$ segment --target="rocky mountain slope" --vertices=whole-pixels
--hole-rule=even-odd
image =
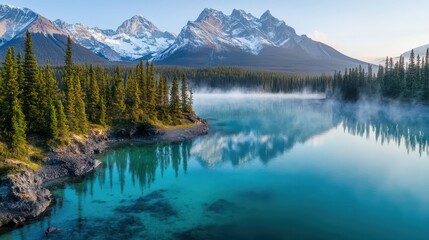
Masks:
[[[142,58],[151,58],[168,47],[174,42],[175,36],[168,32],[162,32],[153,24],[141,16],[136,15],[125,21],[118,27],[116,31],[110,30],[102,30],[98,28],[90,28],[82,24],[68,24],[60,20],[55,21],[56,26],[69,35],[78,43],[98,55],[102,56],[111,61],[134,60]]]
[[[243,66],[275,70],[285,70],[293,72],[329,72],[346,67],[350,67],[366,63],[346,56],[325,44],[313,40],[304,35],[298,35],[295,30],[284,22],[276,18],[268,11],[258,18],[241,10],[235,10],[229,15],[213,9],[205,9],[194,22],[189,22],[182,30],[172,45],[162,53],[155,57],[155,60],[165,64],[193,66],[213,66],[226,65]]]
[[[80,23],[70,24],[61,20],[51,21],[28,9],[4,5],[0,5],[0,58],[4,57],[7,47],[15,47],[18,51],[22,51],[24,35],[27,30],[33,35],[35,50],[39,63],[44,63],[48,60],[51,64],[62,64],[67,35],[74,40],[74,57],[76,62],[107,65],[131,63],[142,58],[152,60],[162,65],[177,65],[195,67],[220,66],[239,66],[267,70],[311,74],[330,73],[334,71],[367,64],[361,61],[348,57],[327,45],[313,40],[305,35],[298,35],[295,30],[283,21],[275,18],[268,10],[258,18],[242,10],[235,9],[228,15],[213,9],[204,9],[195,21],[189,21],[177,37],[171,33],[159,30],[155,25],[143,17],[137,15],[125,21],[115,30],[105,30],[97,28],[92,28]]]

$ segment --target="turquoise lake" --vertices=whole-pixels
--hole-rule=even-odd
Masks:
[[[210,133],[186,142],[171,144],[164,143],[149,145],[127,145],[110,150],[98,156],[103,164],[93,173],[81,178],[71,180],[52,188],[55,201],[49,211],[41,217],[18,228],[0,233],[0,239],[47,239],[43,233],[49,225],[61,229],[49,235],[49,239],[296,239],[429,239],[429,107],[390,103],[338,103],[322,99],[285,95],[244,95],[202,94],[195,97],[196,113],[209,121]]]

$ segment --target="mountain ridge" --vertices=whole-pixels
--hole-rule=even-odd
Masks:
[[[47,60],[54,64],[62,64],[61,52],[64,48],[64,38],[70,35],[78,51],[74,53],[78,63],[110,64],[114,63],[125,64],[141,59],[150,59],[161,65],[175,65],[195,67],[220,66],[230,66],[245,67],[279,71],[288,71],[298,73],[329,73],[349,67],[355,67],[366,63],[347,56],[327,45],[313,40],[305,35],[298,35],[295,30],[284,21],[273,16],[269,10],[258,17],[239,9],[233,9],[229,15],[214,9],[205,8],[194,21],[189,21],[182,29],[178,35],[163,31],[141,15],[135,15],[123,22],[114,30],[87,26],[81,23],[70,24],[59,19],[52,21],[26,8],[21,8],[2,4],[0,8],[0,57],[4,55],[7,46],[18,46],[27,30],[39,40],[35,44],[36,51],[43,51],[39,64]],[[53,53],[50,60],[49,50]]]
[[[354,67],[368,63],[346,56],[328,45],[313,40],[305,35],[298,35],[295,30],[283,21],[272,16],[269,10],[265,12],[258,18],[242,10],[234,9],[229,16],[218,10],[205,8],[195,21],[188,21],[187,25],[182,28],[175,41],[171,46],[154,58],[158,62],[168,65],[179,65],[203,67],[228,65],[257,68],[280,71],[285,70],[295,72],[329,73],[349,67]]]

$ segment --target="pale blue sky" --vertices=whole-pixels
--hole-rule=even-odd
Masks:
[[[301,0],[297,1],[279,0],[188,0],[184,1],[162,0],[66,0],[9,0],[1,2],[32,9],[52,20],[59,18],[71,23],[79,22],[91,26],[115,29],[126,19],[137,14],[145,17],[160,28],[177,34],[188,20],[195,20],[203,9],[207,7],[216,9],[228,14],[235,8],[247,11],[258,17],[268,9],[276,17],[283,20],[289,25],[295,28],[298,34],[306,34],[316,40],[324,42],[336,48],[346,54],[364,60],[371,60],[375,58],[388,56],[397,56],[412,48],[429,43],[429,0],[364,0],[356,1],[334,0]]]

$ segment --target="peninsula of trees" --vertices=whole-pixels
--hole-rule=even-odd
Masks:
[[[111,74],[100,66],[74,65],[72,59],[72,43],[69,37],[65,57],[65,66],[53,68],[48,64],[44,66],[38,66],[34,55],[31,34],[27,32],[26,37],[24,55],[16,54],[13,48],[9,48],[3,63],[0,80],[0,170],[3,161],[8,158],[17,159],[25,158],[29,155],[28,138],[34,136],[44,141],[45,146],[61,143],[73,134],[85,135],[92,126],[111,126],[129,124],[147,124],[161,126],[188,124],[190,119],[194,119],[192,90],[184,73],[179,77],[176,73],[171,80],[166,77],[155,74],[155,67],[153,63],[140,61],[135,68],[123,72],[118,65]]]

